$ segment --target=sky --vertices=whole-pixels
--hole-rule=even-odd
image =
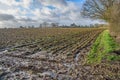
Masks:
[[[42,23],[44,22],[48,22],[50,23],[55,22],[60,24],[61,25],[69,25],[73,23],[76,23],[78,25],[86,25],[100,23],[102,22],[99,20],[94,20],[87,18],[83,18],[83,17],[80,12],[81,12],[82,4],[83,4],[85,0],[0,0],[0,28],[9,27],[7,28],[12,28],[22,26],[32,26],[30,25],[38,26]]]

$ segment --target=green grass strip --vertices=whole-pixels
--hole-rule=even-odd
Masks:
[[[111,52],[117,49],[118,47],[118,46],[114,40],[110,35],[108,30],[104,30],[106,31],[102,32],[96,40],[92,47],[91,51],[90,52],[87,57],[87,63],[91,63],[89,64],[94,63],[99,64],[103,59],[112,60],[120,60],[120,56],[118,56],[110,54],[110,52]]]

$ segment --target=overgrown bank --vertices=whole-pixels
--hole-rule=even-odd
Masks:
[[[101,63],[102,60],[112,61],[115,60],[120,60],[120,55],[112,54],[112,52],[120,48],[119,47],[119,46],[110,35],[108,30],[106,30],[102,33],[101,33],[93,45],[93,46],[90,52],[87,57],[87,63],[93,63],[97,64]]]

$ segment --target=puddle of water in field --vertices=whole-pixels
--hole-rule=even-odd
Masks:
[[[52,72],[53,71],[45,71],[47,72],[39,73],[41,76],[47,76],[45,75],[50,76],[53,78],[56,78],[57,74]]]
[[[8,52],[8,50],[6,49],[2,50],[1,49],[0,54],[2,54]]]
[[[63,55],[59,55],[59,57],[55,56],[52,54],[48,53],[45,51],[39,51],[41,52],[37,52],[31,55],[27,55],[27,57],[25,58],[29,57],[35,58],[39,57],[37,58],[41,58],[45,57],[45,59],[54,60],[60,61],[60,64],[59,62],[57,63],[51,63],[44,61],[46,62],[36,61],[34,63],[34,59],[33,61],[29,59],[24,59],[24,58],[22,59],[23,58],[14,57],[14,60],[12,56],[10,57],[11,56],[7,56],[3,58],[1,58],[1,61],[6,61],[4,62],[8,61],[9,62],[4,64],[7,65],[8,63],[12,64],[9,66],[13,68],[13,69],[17,69],[17,67],[24,66],[26,66],[27,67],[31,65],[35,67],[36,68],[38,68],[43,67],[45,70],[46,68],[46,70],[42,72],[40,71],[42,73],[39,73],[39,70],[37,74],[34,75],[39,76],[38,75],[45,77],[48,77],[54,79],[63,80],[64,78],[69,80],[72,79],[73,76],[69,76],[72,74],[70,74],[71,70],[74,70],[78,64],[78,59],[79,61],[80,55],[81,53],[76,54],[76,55],[73,61],[69,61],[68,59],[64,60],[60,58],[66,57],[62,54]],[[8,52],[8,50],[3,50],[5,51],[0,52],[0,54],[6,53],[9,54],[9,53],[13,55],[17,55],[17,54],[21,55],[22,53],[22,56],[25,54],[23,53],[23,55],[21,50],[19,53],[19,50],[13,51],[12,52]],[[25,73],[27,74],[25,74],[22,75],[24,76],[26,75],[26,77],[28,77],[27,75],[33,75],[32,76],[35,74],[32,74],[25,72],[27,71],[22,71]],[[12,74],[16,75],[16,72],[12,72]],[[23,48],[23,50],[24,53],[24,50],[26,51],[25,49],[27,48]],[[20,76],[19,70],[18,73]],[[3,76],[8,76],[6,75],[5,75]],[[33,71],[34,73],[34,68]],[[16,52],[18,51],[18,53]]]
[[[79,57],[81,53],[79,52],[80,53],[76,54],[75,58],[75,62],[78,62],[79,58]]]

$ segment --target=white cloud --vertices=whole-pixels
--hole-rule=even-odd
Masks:
[[[64,0],[39,0],[42,5],[47,6],[53,6],[57,8],[62,8],[67,7],[67,2]]]
[[[33,0],[22,0],[21,5],[22,5],[26,8],[28,8],[30,5],[32,1]]]
[[[14,0],[0,0],[0,3],[4,4],[11,7],[16,6],[24,6],[22,7],[27,8],[31,5],[29,4],[34,0],[21,0],[18,2]]]
[[[25,25],[25,26],[29,25],[33,25],[37,26],[38,25],[42,22],[57,22],[61,24],[70,24],[74,22],[74,23],[79,24],[84,24],[82,25],[89,24],[91,21],[88,19],[83,19],[80,14],[81,3],[78,3],[80,4],[74,2],[63,0],[19,0],[18,2],[14,0],[0,0],[0,13],[2,16],[0,19],[0,27],[17,27],[21,25]],[[97,23],[97,21],[92,21],[95,23]],[[12,17],[13,15],[14,19]],[[8,16],[3,16],[6,15]],[[11,14],[11,18],[10,16]]]

